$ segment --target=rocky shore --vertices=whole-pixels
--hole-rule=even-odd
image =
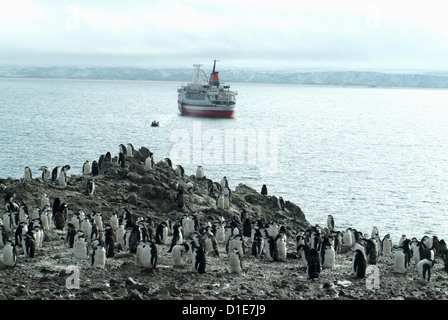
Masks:
[[[155,269],[142,268],[136,264],[135,254],[127,250],[117,250],[114,257],[107,258],[105,268],[92,268],[90,259],[80,260],[75,258],[72,250],[65,241],[65,231],[53,229],[46,231],[42,246],[38,249],[34,258],[26,257],[21,247],[17,248],[19,256],[15,267],[0,266],[0,299],[7,300],[255,300],[443,300],[448,298],[448,277],[443,260],[437,255],[430,283],[420,282],[414,261],[403,275],[393,272],[393,256],[380,256],[375,267],[377,275],[359,279],[351,273],[352,250],[348,249],[337,254],[335,268],[323,269],[318,278],[310,280],[297,254],[295,238],[297,232],[312,227],[298,206],[286,200],[282,211],[278,205],[278,195],[263,195],[252,187],[240,184],[231,191],[229,208],[217,207],[218,192],[216,183],[214,190],[210,189],[210,179],[198,179],[194,173],[180,173],[175,165],[163,160],[156,162],[150,170],[144,165],[151,152],[144,146],[126,157],[125,163],[119,164],[119,157],[113,157],[110,162],[102,162],[97,175],[86,175],[69,171],[67,184],[63,186],[49,178],[36,177],[38,172],[30,179],[0,179],[0,193],[3,209],[9,195],[14,194],[14,203],[26,205],[30,212],[40,205],[42,195],[46,194],[52,203],[56,198],[67,204],[69,218],[79,210],[89,213],[93,211],[101,213],[105,224],[114,215],[121,217],[126,209],[137,217],[150,218],[153,232],[160,223],[167,220],[180,221],[184,215],[196,214],[201,224],[222,220],[233,221],[242,228],[239,218],[243,208],[252,224],[259,220],[265,223],[276,221],[286,228],[288,253],[286,261],[270,261],[264,256],[256,257],[247,249],[243,261],[243,271],[239,274],[230,273],[225,244],[218,244],[219,256],[206,255],[206,273],[200,275],[192,271],[191,263],[174,269],[169,251],[171,238],[164,244],[157,244],[158,261]],[[72,276],[67,269],[75,266],[79,272],[79,286],[75,288],[68,281]],[[184,187],[183,204],[175,200],[179,184]],[[92,195],[86,194],[87,181],[94,181],[96,187]],[[250,248],[250,238],[245,237],[246,247]],[[326,227],[319,227],[324,233]]]

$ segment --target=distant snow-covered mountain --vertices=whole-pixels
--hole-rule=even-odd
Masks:
[[[437,72],[389,72],[367,71],[332,71],[288,70],[234,69],[232,70],[219,70],[221,80],[225,82],[289,84],[320,85],[357,86],[398,87],[433,88],[448,88],[448,72],[441,71]],[[2,66],[0,70],[0,77],[52,78],[73,79],[96,79],[129,80],[175,81],[186,82],[192,80],[192,69],[160,68],[114,67],[57,67],[53,66],[47,67],[23,66]],[[212,70],[203,70],[208,74]]]

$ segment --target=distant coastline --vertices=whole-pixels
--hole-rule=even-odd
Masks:
[[[365,71],[350,71],[334,70],[330,71],[320,70],[280,70],[242,69],[224,70],[219,71],[225,77],[226,82],[241,83],[289,84],[347,86],[380,87],[428,88],[441,89],[448,89],[448,71],[407,72]],[[191,68],[154,68],[132,67],[86,67],[64,66],[0,66],[0,78],[32,78],[55,79],[123,80],[158,81],[173,81],[186,82],[191,80]]]

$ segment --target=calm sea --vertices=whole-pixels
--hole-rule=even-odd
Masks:
[[[198,164],[202,164],[208,177],[216,181],[227,175],[232,190],[241,182],[258,190],[266,183],[269,194],[280,196],[299,205],[310,223],[326,226],[327,214],[333,214],[337,229],[352,227],[369,234],[374,226],[378,226],[381,237],[390,232],[395,243],[402,234],[419,238],[426,234],[448,239],[448,90],[308,86],[231,83],[231,89],[238,91],[235,119],[207,119],[179,116],[176,102],[179,82],[67,80],[31,79],[0,79],[0,177],[23,178],[25,166],[31,166],[34,176],[40,175],[39,166],[46,165],[51,169],[56,166],[70,164],[70,174],[80,174],[85,159],[92,161],[108,151],[117,156],[119,144],[132,143],[135,148],[148,147],[154,154],[156,162],[170,156],[174,164],[182,164],[188,174],[195,173]],[[152,120],[160,121],[160,127],[150,127]]]

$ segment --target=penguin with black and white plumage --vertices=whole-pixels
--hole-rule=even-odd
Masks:
[[[233,248],[237,248],[239,250],[241,257],[244,257],[245,253],[245,244],[243,239],[241,235],[239,234],[234,234],[230,236],[226,244],[226,253],[229,254]]]
[[[228,189],[229,185],[229,184],[226,176],[225,176],[221,179],[220,184],[221,190],[223,190],[227,187]]]
[[[329,231],[334,231],[335,223],[334,224],[334,219],[332,215],[328,215],[327,218],[327,227]]]
[[[97,161],[95,159],[92,163],[91,172],[91,176],[94,177],[99,175],[99,165]]]
[[[399,247],[403,245],[401,244],[407,239],[406,235],[402,235],[399,240],[398,243],[398,245]]]
[[[158,257],[157,248],[154,242],[152,241],[146,241],[144,244],[142,252],[142,267],[145,268],[149,268],[153,269],[156,268]]]
[[[125,157],[127,153],[127,149],[125,145],[123,144],[119,144],[119,153],[122,153]]]
[[[231,252],[229,254],[229,263],[230,273],[233,273],[240,274],[243,269],[243,265],[242,261],[243,259],[238,249],[237,248],[233,248]]]
[[[22,246],[22,241],[24,236],[28,231],[28,224],[25,222],[21,222],[15,231],[15,244],[17,244],[17,246]]]
[[[285,208],[285,204],[283,198],[280,196],[279,195],[277,202],[279,210],[284,210]]]
[[[85,195],[90,196],[88,197],[93,197],[95,190],[96,186],[94,181],[93,180],[89,180],[86,185],[85,191]]]
[[[242,233],[244,237],[246,237],[250,238],[252,235],[252,226],[251,222],[249,218],[246,218],[243,224],[243,233]]]
[[[155,168],[155,164],[152,153],[150,156],[146,158],[145,162],[145,166],[144,166],[146,171],[149,171],[154,169]]]
[[[35,257],[36,247],[35,237],[32,231],[33,230],[28,230],[28,232],[24,235],[23,240],[22,246],[24,251],[25,257],[33,258]]]
[[[322,240],[321,250],[321,254],[322,268],[328,268],[332,270],[334,269],[335,265],[335,250],[328,237],[325,237],[323,241]]]
[[[180,177],[182,178],[184,177],[184,173],[185,173],[184,169],[182,165],[176,165],[175,173]]]
[[[184,190],[182,186],[180,185],[179,185],[176,191],[175,200],[174,198],[177,207],[182,210],[184,206],[185,202],[184,201]]]
[[[104,226],[102,216],[102,212],[92,211],[90,215],[99,233],[102,233],[104,230]]]
[[[274,262],[278,260],[278,257],[277,244],[275,240],[272,236],[265,235],[264,240],[264,252],[265,256],[268,261],[274,261]]]
[[[198,180],[202,180],[206,178],[203,167],[200,164],[197,168],[196,173],[196,179]]]
[[[192,261],[192,268],[193,272],[195,272],[201,274],[205,273],[206,265],[206,256],[202,249],[198,247],[193,247],[192,249],[192,253],[191,257]]]
[[[82,175],[90,175],[91,173],[91,165],[89,160],[86,160],[83,165],[82,170]]]
[[[110,218],[109,219],[109,224],[113,231],[116,232],[118,228],[119,224],[119,220],[117,214],[113,213],[112,213]]]
[[[312,248],[309,253],[308,255],[307,262],[307,270],[308,278],[310,279],[314,279],[319,277],[321,270],[321,263],[318,251],[316,249]]]
[[[352,273],[358,277],[359,278],[364,278],[366,273],[367,265],[367,264],[364,252],[360,249],[356,249],[354,252],[352,259]]]
[[[101,244],[97,244],[93,249],[92,255],[91,258],[91,265],[92,267],[97,268],[104,269],[106,264],[106,252],[105,247]]]
[[[51,176],[51,180],[54,182],[58,181],[60,173],[60,166],[56,166],[52,171]]]
[[[434,263],[434,261],[427,259],[421,259],[417,264],[417,269],[419,277],[420,282],[424,283],[428,283],[430,282],[431,274],[431,268],[433,267]]]
[[[224,209],[224,194],[220,193],[216,201],[216,207],[219,208]]]
[[[156,244],[164,244],[167,242],[168,234],[168,227],[166,222],[164,221],[163,221],[157,226],[156,231],[155,240]]]
[[[42,166],[38,169],[42,171],[41,178],[45,181],[49,179],[51,175],[51,170],[46,166]]]
[[[126,156],[129,157],[134,157],[135,149],[133,145],[131,144],[133,143],[128,143],[126,147]]]
[[[276,241],[277,253],[277,261],[286,261],[287,255],[287,240],[286,233],[284,232],[279,232],[275,240]]]
[[[104,238],[106,254],[106,258],[113,258],[115,255],[115,244],[116,240],[115,237],[115,233],[111,226],[110,225],[106,225],[104,232]]]
[[[17,262],[17,255],[18,257],[17,249],[14,243],[10,240],[6,240],[4,244],[4,246],[2,256],[2,262],[4,266],[8,267],[12,267],[16,266]]]
[[[24,179],[27,183],[28,182],[32,181],[32,171],[30,167],[28,166],[25,167],[25,172]]]
[[[367,259],[367,263],[371,265],[376,265],[377,261],[378,254],[376,242],[375,244],[374,239],[368,239],[365,244],[366,253]]]
[[[65,227],[68,221],[68,208],[66,203],[62,203],[54,214],[54,218],[55,228],[59,230],[63,230]]]
[[[180,244],[183,242],[183,236],[182,229],[180,225],[181,224],[175,224],[173,227],[173,233],[172,240],[169,251],[168,252],[170,253],[175,245]]]
[[[67,185],[67,169],[64,165],[64,167],[62,167],[58,175],[58,177],[57,181],[59,185],[59,186],[64,187],[68,186]]]
[[[206,231],[203,237],[204,247],[204,252],[207,254],[211,254],[217,257],[219,257],[218,243],[217,242],[215,237],[212,232],[213,231],[207,230],[209,231]]]
[[[118,164],[121,168],[125,168],[126,166],[126,157],[124,153],[120,152],[118,156]]]
[[[179,267],[183,267],[185,264],[185,255],[191,250],[190,246],[186,243],[180,243],[182,244],[175,245],[172,249],[171,255],[172,261],[172,266],[176,268]]]
[[[252,244],[252,255],[257,258],[260,258],[264,251],[264,242],[265,244],[263,237],[261,233],[262,232],[258,230],[255,233],[253,237]]]
[[[395,250],[393,262],[393,269],[395,273],[405,273],[407,269],[408,265],[407,259],[408,261],[408,259],[404,250],[401,246]]]
[[[69,248],[73,248],[75,237],[77,231],[75,227],[72,223],[68,223],[66,229],[65,241]]]
[[[392,241],[390,235],[391,234],[387,234],[383,237],[382,244],[382,252],[383,256],[391,256],[392,254]]]
[[[263,184],[261,191],[261,195],[267,195],[268,193],[266,184]]]
[[[78,230],[76,233],[73,246],[73,252],[74,256],[76,259],[83,260],[88,259],[88,248],[84,232],[82,230]]]
[[[172,162],[170,158],[164,158],[164,162],[168,167],[172,169]]]
[[[304,243],[305,244],[300,244],[297,246],[297,250],[298,256],[301,261],[301,266],[307,268],[308,266],[308,257],[310,253],[311,249],[308,244]]]
[[[129,252],[135,254],[137,249],[137,247],[141,239],[141,235],[140,230],[138,225],[134,224],[130,225],[126,228],[126,233],[124,239],[125,239],[124,244],[124,249],[129,250]]]

